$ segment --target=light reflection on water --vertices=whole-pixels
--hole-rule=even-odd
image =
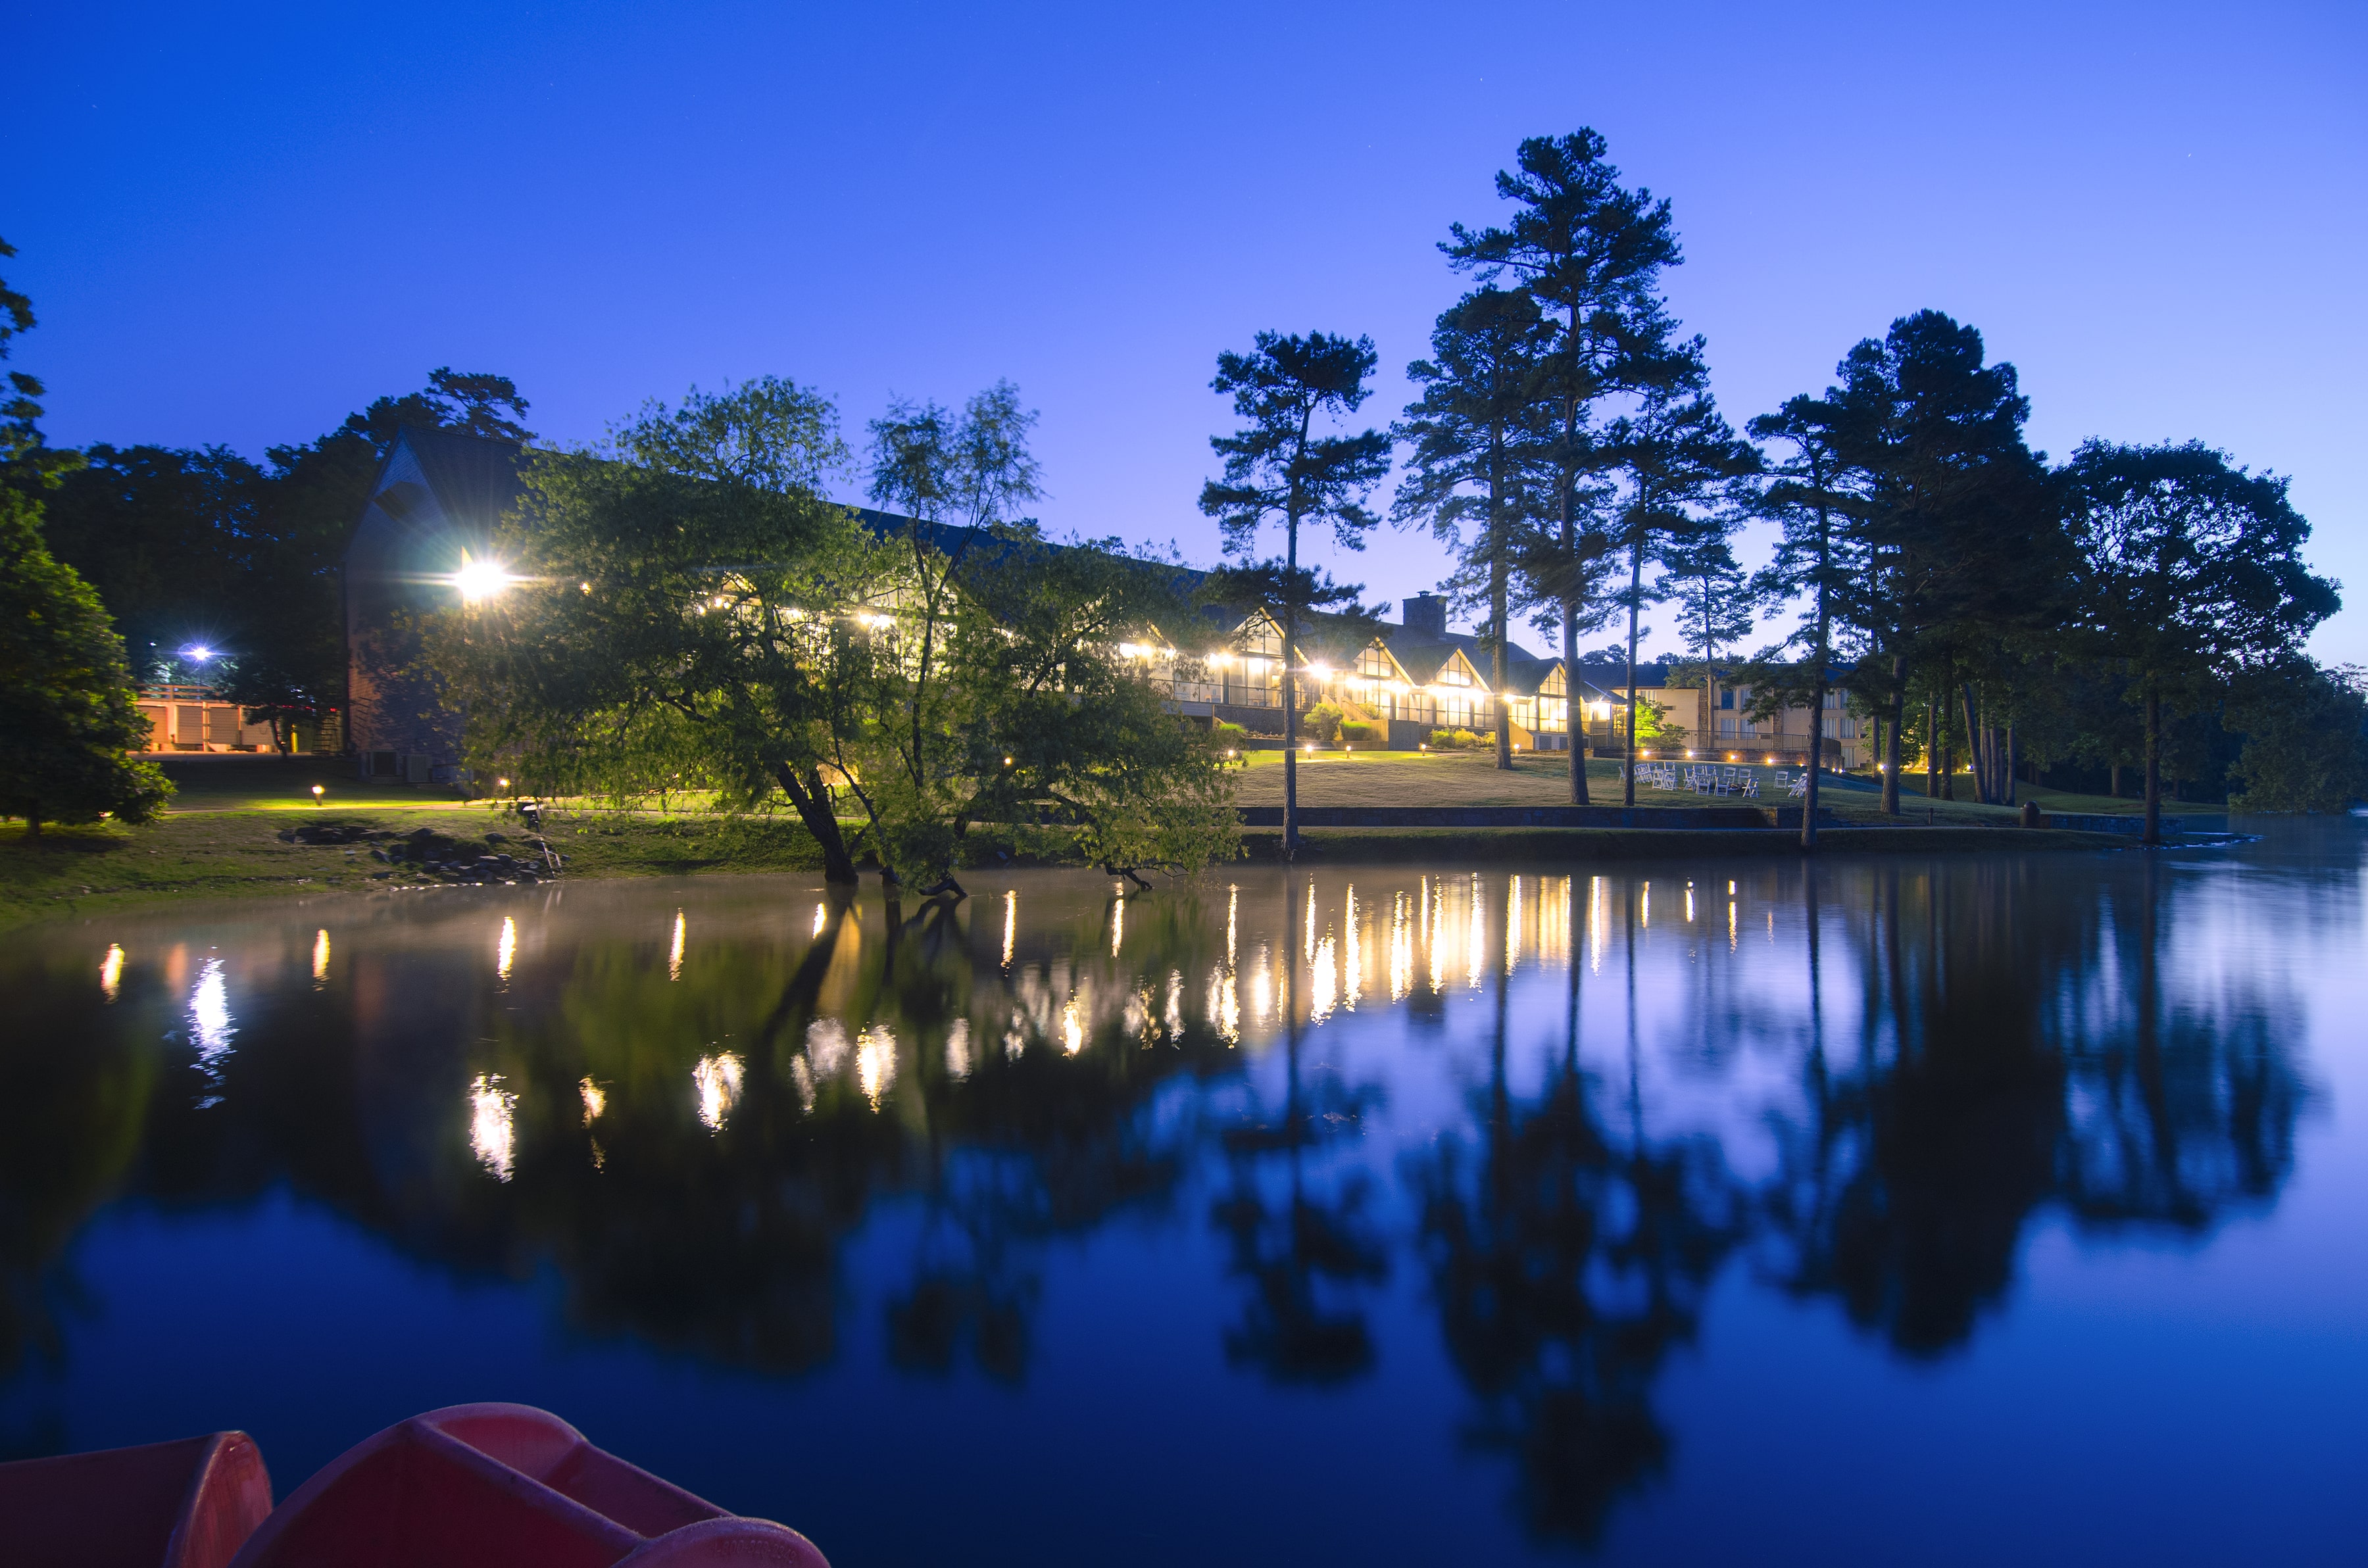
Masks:
[[[982,1486],[947,1517],[991,1537],[1024,1531],[1042,1561],[1099,1561],[1129,1510],[1189,1496],[1197,1524],[1131,1558],[1183,1561],[1219,1540],[1241,1561],[1401,1560],[1417,1542],[1472,1562],[1586,1549],[1625,1561],[1683,1561],[1744,1475],[1786,1473],[1804,1497],[1861,1495],[1909,1435],[1961,1461],[1938,1383],[1855,1424],[1795,1408],[1733,1471],[1721,1449],[1768,1366],[1959,1369],[2037,1388],[2030,1420],[2069,1430],[2096,1413],[2047,1400],[2070,1373],[2001,1324],[2052,1309],[2029,1239],[2066,1226],[2101,1269],[2173,1244],[2209,1265],[2228,1234],[2251,1235],[2250,1289],[2302,1301],[2342,1239],[2283,1235],[2315,1127],[2368,1144],[2335,1115],[2346,1060],[2317,1046],[2362,1005],[2359,840],[2332,828],[2191,861],[2083,856],[1622,869],[1239,868],[1194,890],[1120,900],[1102,878],[1038,872],[896,913],[778,878],[467,892],[51,931],[10,977],[37,1023],[0,1060],[0,1193],[20,1212],[0,1328],[0,1434],[50,1398],[69,1447],[113,1431],[75,1391],[109,1332],[53,1307],[78,1234],[151,1204],[207,1217],[227,1256],[276,1190],[450,1278],[552,1298],[556,1321],[514,1353],[575,1345],[531,1384],[541,1403],[603,1407],[626,1357],[684,1358],[796,1421],[699,1404],[701,1433],[754,1421],[791,1449],[746,1475],[647,1406],[638,1462],[811,1530],[844,1562],[945,1554],[924,1496],[833,1437],[833,1425],[891,1419],[907,1447],[979,1417],[1063,1434],[1110,1418],[1091,1390],[1161,1387],[1159,1422],[1128,1428],[1144,1473],[1064,1499],[1011,1444],[963,1449]],[[2252,1426],[2203,1400],[2187,1422],[2106,1423],[2110,1440],[2209,1450]],[[222,1352],[285,1404],[338,1398],[233,1334]],[[1292,1503],[1217,1480],[1255,1454],[1323,1499]],[[2294,1471],[2271,1493],[2290,1520],[2322,1504]],[[1312,1508],[1334,1521],[1326,1552],[1283,1528]],[[273,1460],[285,1489],[342,1443]],[[2115,1354],[2122,1327],[2101,1324],[2067,1367]],[[399,1337],[416,1276],[379,1291]],[[373,1426],[359,1409],[318,1420],[348,1441]],[[2136,1510],[2109,1486],[2089,1508]]]

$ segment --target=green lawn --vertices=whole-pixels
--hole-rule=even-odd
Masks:
[[[370,846],[309,845],[279,837],[296,823],[357,824],[403,834],[425,826],[482,849],[487,830],[502,832],[514,843],[524,830],[515,818],[484,805],[456,806],[449,802],[361,810],[219,809],[174,814],[146,827],[50,828],[37,840],[27,840],[21,824],[0,824],[0,925],[75,915],[136,903],[296,893],[381,892],[404,880],[401,872],[370,858]],[[550,822],[545,837],[567,860],[567,877],[670,874],[709,871],[819,870],[820,858],[811,837],[795,822],[695,816],[673,817],[607,813]]]
[[[195,754],[161,758],[165,774],[176,785],[176,794],[166,809],[169,812],[315,809],[312,787],[322,787],[321,805],[331,809],[367,805],[374,810],[450,810],[461,803],[461,791],[452,786],[410,786],[388,779],[357,779],[351,759],[323,756],[283,756],[239,754]]]

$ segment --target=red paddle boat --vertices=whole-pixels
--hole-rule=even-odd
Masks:
[[[274,1510],[262,1458],[252,1440],[238,1433],[0,1466],[0,1559],[15,1568],[828,1568],[824,1556],[799,1533],[769,1521],[734,1516],[593,1446],[564,1420],[526,1405],[483,1403],[450,1407],[410,1418],[367,1439],[321,1470]]]

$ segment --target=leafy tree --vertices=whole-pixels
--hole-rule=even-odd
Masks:
[[[833,807],[834,722],[868,710],[873,697],[866,629],[849,618],[887,597],[893,562],[855,516],[819,495],[821,477],[847,459],[830,401],[791,381],[767,377],[717,395],[691,392],[677,408],[649,404],[600,450],[533,452],[524,466],[525,498],[503,544],[522,580],[500,598],[448,612],[427,630],[429,654],[466,718],[471,755],[552,794],[641,782],[691,763],[729,803],[755,805],[778,790],[819,845],[827,881],[853,883],[855,864]]]
[[[948,646],[949,684],[960,698],[961,790],[949,814],[956,835],[973,820],[1049,818],[1076,825],[1077,851],[1110,873],[1145,885],[1140,869],[1156,868],[1188,873],[1238,854],[1238,820],[1233,805],[1233,778],[1215,734],[1192,728],[1169,710],[1170,688],[1153,677],[1155,656],[1143,640],[1190,620],[1193,609],[1175,564],[1131,556],[1115,538],[1058,545],[1030,537],[1013,540],[994,558],[974,557],[959,575],[960,605]]]
[[[2302,661],[2290,661],[2238,678],[2227,721],[2246,734],[2242,752],[2229,771],[2235,790],[2228,799],[2236,811],[2337,812],[2368,795],[2368,674],[2354,666],[2330,671]]]
[[[1550,406],[1539,396],[1546,335],[1537,303],[1525,294],[1483,286],[1440,315],[1431,336],[1432,358],[1409,364],[1407,377],[1424,389],[1392,432],[1414,449],[1394,503],[1393,517],[1403,524],[1426,519],[1434,535],[1459,553],[1459,569],[1451,585],[1459,598],[1486,607],[1483,638],[1491,652],[1497,767],[1511,768],[1510,714],[1507,701],[1511,576],[1521,519],[1537,507],[1536,484]]]
[[[1195,869],[1234,844],[1229,780],[1215,747],[1168,713],[1143,663],[1122,651],[1160,614],[1181,619],[1173,572],[1096,549],[1053,547],[1019,525],[881,536],[819,494],[823,477],[847,460],[827,398],[769,377],[726,392],[648,406],[599,452],[533,454],[527,469],[528,497],[508,548],[526,580],[500,599],[443,616],[428,640],[434,660],[469,719],[472,755],[544,788],[643,788],[674,774],[718,790],[726,808],[753,808],[779,791],[821,846],[828,881],[855,881],[854,851],[837,819],[841,796],[861,813],[891,896],[906,881],[960,894],[950,869],[970,823],[1056,815],[1113,872],[1158,864]],[[943,483],[936,507],[980,505],[947,480],[962,470],[923,454],[905,472]],[[913,456],[907,415],[893,449]]]
[[[895,878],[895,861],[926,863],[945,876],[952,853],[953,802],[967,787],[962,757],[953,741],[962,695],[947,677],[940,653],[961,607],[956,579],[974,548],[1034,537],[1034,524],[1020,522],[1017,509],[1041,497],[1039,467],[1027,449],[1027,436],[1038,415],[1020,407],[1016,388],[1005,381],[971,399],[959,417],[939,404],[899,403],[871,426],[871,497],[905,516],[898,544],[904,584],[894,636],[909,646],[876,672],[889,682],[898,722],[868,726],[867,740],[884,764],[851,788],[897,853],[882,861],[883,877]]]
[[[159,767],[126,755],[145,743],[149,726],[136,707],[120,637],[112,630],[97,597],[72,569],[53,560],[40,540],[39,505],[11,488],[0,485],[0,812],[25,818],[28,836],[38,836],[44,822],[84,823],[108,814],[127,823],[145,823],[173,791]]]
[[[2146,717],[2145,842],[2158,844],[2165,698],[2196,703],[2208,686],[2297,655],[2302,639],[2341,605],[2335,583],[2312,574],[2299,556],[2310,526],[2288,503],[2284,479],[2249,473],[2199,442],[2144,448],[2089,441],[2078,449],[2063,475],[2082,568],[2081,630],[2099,652],[2125,664]]]
[[[1223,464],[1223,479],[1205,482],[1198,505],[1218,521],[1226,553],[1246,562],[1277,608],[1282,632],[1284,734],[1296,733],[1300,630],[1305,613],[1319,603],[1352,600],[1357,590],[1300,567],[1299,545],[1302,525],[1329,525],[1337,546],[1359,551],[1376,520],[1362,503],[1389,469],[1389,437],[1371,428],[1352,435],[1318,433],[1317,421],[1343,419],[1363,404],[1376,358],[1371,339],[1260,332],[1248,354],[1221,351],[1212,390],[1230,396],[1242,428],[1210,439]],[[1296,752],[1285,746],[1284,854],[1293,856],[1300,846],[1297,826]],[[1282,526],[1285,551],[1279,559],[1257,560],[1258,534],[1269,523]]]
[[[1863,340],[1840,362],[1840,386],[1826,394],[1841,464],[1855,472],[1862,502],[1849,512],[1850,546],[1861,568],[1850,576],[1842,613],[1863,647],[1861,665],[1879,685],[1887,742],[1882,808],[1897,811],[1898,739],[1909,688],[1929,658],[1945,665],[1934,695],[1951,686],[1945,668],[1969,624],[1999,624],[2049,602],[2061,538],[2046,502],[2044,472],[2021,435],[2030,409],[2011,364],[1986,365],[1980,333],[1929,309],[1895,321],[1884,341]]]
[[[1695,372],[1678,387],[1646,396],[1637,413],[1620,417],[1607,433],[1607,444],[1625,475],[1614,539],[1628,552],[1630,580],[1622,599],[1629,619],[1625,653],[1630,765],[1623,768],[1623,804],[1634,805],[1634,752],[1640,734],[1636,674],[1645,561],[1670,550],[1689,548],[1724,532],[1724,525],[1712,512],[1736,480],[1757,467],[1753,449],[1736,440],[1703,384],[1707,375],[1699,363],[1700,339],[1685,347],[1694,358]]]
[[[1590,433],[1591,409],[1605,397],[1664,385],[1682,366],[1669,352],[1670,323],[1658,294],[1660,270],[1682,261],[1667,201],[1622,186],[1601,135],[1585,127],[1569,136],[1526,138],[1516,150],[1517,173],[1497,172],[1497,195],[1519,205],[1508,223],[1475,232],[1455,223],[1443,248],[1452,263],[1487,282],[1509,272],[1539,304],[1552,335],[1542,354],[1542,393],[1553,405],[1556,426],[1547,458],[1554,476],[1550,504],[1524,541],[1523,574],[1540,598],[1553,605],[1567,667],[1577,664],[1577,637],[1601,623],[1586,607],[1600,582],[1610,537],[1588,522],[1595,498],[1588,479],[1602,459]],[[1569,757],[1572,801],[1586,803],[1585,745],[1574,708]]]

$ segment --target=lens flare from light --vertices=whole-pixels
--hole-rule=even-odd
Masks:
[[[504,563],[495,559],[473,560],[464,551],[460,567],[452,575],[452,582],[465,602],[479,603],[501,594],[514,581]]]

